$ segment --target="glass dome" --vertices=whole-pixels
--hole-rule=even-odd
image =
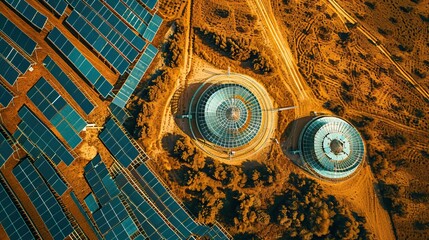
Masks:
[[[300,147],[301,156],[305,162],[309,165],[312,171],[323,177],[334,179],[344,178],[352,174],[357,169],[363,158],[364,152],[364,146],[363,141],[358,131],[350,124],[344,120],[334,117],[329,117],[325,116],[314,119],[308,123],[301,134],[299,143]]]
[[[197,126],[200,132],[205,139],[219,146],[227,148],[234,148],[242,146],[252,140],[257,134],[261,125],[261,108],[258,100],[253,93],[243,86],[236,84],[222,84],[210,86],[203,92],[197,103],[196,110],[196,118]]]

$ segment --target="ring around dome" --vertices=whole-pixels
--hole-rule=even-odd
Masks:
[[[250,142],[256,136],[260,129],[262,116],[261,111],[261,107],[255,95],[249,90],[243,86],[233,83],[226,83],[211,86],[204,91],[197,102],[196,111],[196,121],[198,129],[202,136],[208,141],[225,148],[234,148],[242,146]]]
[[[323,116],[311,120],[304,128],[300,136],[299,143],[301,158],[306,162],[313,172],[322,177],[332,179],[339,179],[348,177],[356,171],[363,159],[364,153],[364,145],[360,134],[351,124],[337,117]]]

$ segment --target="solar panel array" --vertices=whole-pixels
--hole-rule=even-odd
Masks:
[[[0,134],[0,167],[2,167],[5,162],[11,157],[14,151],[11,145],[8,141],[6,137],[1,133]]]
[[[6,3],[16,11],[36,28],[40,30],[43,29],[47,21],[47,17],[42,14],[24,0],[5,0]]]
[[[6,87],[1,84],[0,85],[0,109],[8,106],[12,100],[13,99],[13,95]]]
[[[63,0],[43,0],[43,2],[47,4],[57,15],[62,16],[64,13],[67,7],[67,3]]]
[[[147,24],[145,25],[147,25],[152,17],[152,16],[149,11],[144,8],[138,1],[132,0],[123,0],[124,4],[132,11],[141,19]]]
[[[146,43],[143,39],[133,32],[130,27],[129,27],[118,17],[108,8],[98,0],[86,0],[86,4],[95,12],[106,22],[114,29],[120,34],[139,51],[142,51]],[[69,4],[75,9],[82,11],[78,6],[83,2],[80,0],[67,0]]]
[[[105,59],[109,62],[109,64],[115,68],[122,76],[125,72],[129,66],[129,62],[121,55],[119,51],[114,48],[100,33],[95,30],[93,26],[88,23],[78,12],[74,11],[67,17],[65,22],[75,30],[87,43]]]
[[[163,20],[162,19],[159,15],[156,14],[155,13],[149,23],[148,27],[147,28],[143,34],[143,38],[147,39],[148,41],[152,42],[158,30],[161,25]]]
[[[82,1],[78,1],[74,9],[76,11],[80,13],[81,17],[85,19],[89,25],[90,25],[102,35],[111,45],[119,50],[126,59],[130,62],[134,62],[139,53],[135,48],[133,48],[132,44],[128,42],[126,38],[123,36],[113,27],[105,20],[94,10]]]
[[[95,228],[90,219],[89,216],[82,206],[78,199],[73,191],[70,191],[70,195],[72,199],[79,209],[82,215],[84,216],[87,223],[91,228],[96,235],[97,235],[97,239],[101,240],[102,239],[98,232]]]
[[[136,159],[139,154],[139,152],[125,133],[116,122],[112,118],[106,122],[103,130],[100,134],[99,137],[104,144],[108,149],[113,156],[120,162],[122,166],[127,167],[131,164],[134,159]]]
[[[44,59],[43,63],[44,67],[53,75],[62,86],[72,97],[74,101],[78,103],[78,104],[87,115],[91,113],[94,108],[94,106],[82,92],[76,85],[67,75],[53,60],[50,56],[48,56]]]
[[[115,117],[118,122],[122,124],[129,118],[131,117],[131,115],[128,111],[127,109],[123,108],[120,107],[115,104],[110,104],[109,106],[109,110],[113,116],[114,117]]]
[[[99,206],[96,199],[95,198],[94,194],[92,193],[91,193],[86,197],[85,197],[84,201],[86,205],[90,211],[92,213],[99,209]]]
[[[84,76],[86,80],[90,82],[101,95],[105,98],[109,95],[113,87],[101,74],[82,54],[56,27],[47,35],[47,39],[63,54],[67,57],[67,58],[80,73]]]
[[[2,76],[9,84],[13,85],[16,81],[19,76],[23,74],[27,71],[31,64],[22,54],[7,42],[0,36],[0,57],[4,62],[6,68],[0,68],[0,72]]]
[[[81,143],[82,139],[78,134],[85,128],[86,122],[46,80],[42,77],[28,92],[27,95],[30,99],[45,116],[56,128],[70,146],[74,148]]]
[[[0,31],[3,33],[10,39],[15,43],[25,52],[30,56],[32,55],[37,45],[37,43],[26,34],[13,23],[2,14],[0,12]]]
[[[14,203],[12,199],[13,197],[9,195],[2,183],[0,185],[0,216],[2,216],[0,219],[0,223],[7,234],[9,239],[21,239],[25,240],[30,239],[35,239],[34,235],[31,232],[29,227],[25,221],[18,208]]]
[[[13,136],[28,153],[35,159],[43,153],[57,165],[62,161],[68,166],[73,162],[74,158],[70,152],[66,148],[44,124],[24,105],[18,112],[19,117],[23,120],[18,124],[18,127]]]
[[[141,0],[146,6],[152,10],[153,10],[158,1],[159,0]]]
[[[37,169],[38,171],[46,181],[58,195],[62,196],[64,193],[68,188],[66,184],[61,178],[54,168],[51,165],[47,159],[42,155],[41,155],[34,161],[34,165]]]
[[[147,27],[142,19],[140,18],[129,8],[123,2],[115,0],[106,0],[103,2],[109,6],[130,25],[138,32],[141,34],[143,34]]]
[[[149,44],[140,58],[125,81],[123,85],[112,102],[113,103],[121,108],[124,108],[127,102],[136,88],[138,84],[147,70],[149,66],[158,52],[158,49],[151,44]]]
[[[48,187],[34,167],[28,159],[23,159],[12,171],[18,181],[28,196],[54,239],[63,239],[71,234],[74,230],[71,224],[60,205]]]

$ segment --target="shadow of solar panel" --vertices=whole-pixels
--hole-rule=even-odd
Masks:
[[[30,23],[36,28],[40,30],[44,27],[47,21],[47,17],[42,14],[24,0],[5,0],[6,3],[15,10],[26,20]]]
[[[64,181],[62,180],[56,171],[51,165],[47,159],[43,156],[39,156],[39,158],[34,161],[34,166],[36,167],[38,171],[46,181],[54,190],[54,191],[58,193],[58,195],[62,196],[67,189],[68,188]]]
[[[28,159],[25,159],[12,170],[13,173],[33,204],[54,239],[63,239],[72,233],[73,229],[63,210],[46,184]]]
[[[2,14],[0,12],[0,29],[2,33],[3,33],[10,39],[15,43],[25,52],[30,56],[32,55],[37,45],[37,43],[33,40],[20,29],[13,23]]]
[[[83,130],[87,123],[83,119],[65,100],[43,77],[28,91],[27,95],[36,106],[48,119],[56,128],[69,145],[74,148],[83,141],[78,134]]]
[[[18,208],[14,203],[11,196],[7,192],[4,186],[0,183],[0,215],[2,216],[0,219],[0,223],[10,239],[35,239],[34,235],[31,232],[29,227],[22,216]]]
[[[126,109],[122,108],[121,108],[115,104],[110,104],[109,107],[109,109],[112,114],[116,119],[116,120],[122,124],[129,118],[131,117],[131,115]]]
[[[67,3],[65,1],[61,0],[43,0],[43,2],[45,2],[57,15],[62,16],[64,13],[67,7]]]
[[[70,165],[73,162],[74,158],[61,142],[55,136],[28,108],[24,105],[18,112],[18,116],[23,120],[18,124],[18,128],[14,135],[16,135],[20,144],[25,143],[20,136],[23,134],[27,141],[37,148],[39,151],[31,151],[35,153],[39,152],[39,154],[31,155],[35,159],[39,156],[40,152],[44,152],[55,164],[59,164],[62,160],[66,165]]]
[[[27,71],[31,64],[23,55],[12,46],[8,43],[0,36],[0,54],[7,60],[22,74],[23,74]]]
[[[4,108],[8,106],[11,102],[13,98],[13,96],[11,92],[2,85],[0,83],[0,108]]]
[[[153,60],[158,51],[158,49],[152,45],[150,43],[134,67],[125,81],[123,85],[113,100],[112,103],[116,105],[121,108],[124,108],[129,99],[136,88],[138,84],[144,75],[149,66]]]
[[[86,80],[93,85],[98,92],[105,98],[109,95],[113,87],[101,74],[98,70],[96,70],[88,60],[80,53],[60,31],[55,27],[47,36],[47,38],[73,65]]]
[[[66,19],[66,23],[70,26],[95,50],[105,59],[109,62],[109,64],[115,68],[122,76],[125,72],[129,66],[129,62],[106,40],[77,12],[73,11]]]
[[[125,167],[128,167],[134,159],[136,159],[139,154],[139,152],[133,145],[130,139],[126,135],[125,133],[113,119],[109,119],[105,125],[103,130],[100,134],[99,137],[104,144],[108,149],[111,154]]]

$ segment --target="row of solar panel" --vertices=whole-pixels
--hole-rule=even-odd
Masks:
[[[11,157],[14,151],[11,144],[10,144],[5,136],[1,133],[0,134],[0,167],[2,167],[5,162]],[[0,95],[1,97],[1,93]]]
[[[147,24],[145,25],[147,25],[152,17],[152,14],[148,13],[150,12],[144,8],[138,1],[132,0],[123,0],[125,6],[135,13],[136,15],[137,16]]]
[[[34,161],[34,165],[37,169],[38,171],[46,181],[58,195],[62,196],[64,193],[68,188],[66,184],[59,175],[46,158],[42,155],[41,155]]]
[[[37,43],[33,40],[20,29],[12,22],[2,14],[0,12],[0,31],[3,33],[11,40],[16,44],[26,53],[30,56],[32,55],[36,47]]]
[[[136,88],[138,84],[146,72],[149,66],[153,60],[158,51],[159,50],[150,43],[140,58],[125,81],[123,85],[112,102],[114,104],[120,107],[120,108],[124,108],[127,102]]]
[[[132,163],[132,161],[136,159],[139,154],[139,152],[125,133],[115,121],[111,117],[111,119],[107,121],[102,132],[99,135],[99,137],[104,144],[108,149],[113,156],[120,162],[122,166],[127,167]]]
[[[23,120],[18,124],[18,127],[13,136],[27,152],[31,155],[33,159],[37,158],[43,153],[57,165],[62,161],[68,166],[73,162],[74,158],[73,156],[52,132],[24,105],[18,112],[19,117]]]
[[[64,13],[67,7],[67,3],[63,0],[43,0],[43,2],[47,4],[57,15],[62,16]]]
[[[0,216],[2,216],[0,219],[0,223],[7,234],[9,239],[35,239],[35,236],[31,232],[29,227],[23,217],[20,211],[13,201],[14,196],[9,195],[4,185],[0,183]]]
[[[131,117],[131,115],[127,109],[123,108],[120,107],[114,104],[110,104],[109,106],[109,110],[112,116],[121,124],[123,124],[127,119]]]
[[[43,63],[44,67],[52,74],[73,99],[83,110],[87,115],[91,113],[94,108],[94,106],[82,92],[75,84],[67,75],[53,60],[50,56],[48,56],[44,59]]]
[[[141,0],[146,6],[152,10],[153,10],[158,1],[159,0]]]
[[[63,239],[71,234],[74,230],[70,222],[66,216],[65,213],[45,182],[37,171],[28,159],[23,159],[12,171],[18,181],[24,190],[46,226],[48,228],[49,232],[54,239]]]
[[[88,214],[87,213],[83,208],[83,207],[77,198],[74,192],[72,191],[70,191],[70,195],[75,204],[77,205],[81,213],[84,217],[87,223],[91,228],[96,235],[97,237],[97,239],[101,240],[102,238],[99,234],[98,232],[93,225]]]
[[[84,77],[88,81],[92,84],[99,93],[105,98],[109,95],[113,87],[101,74],[82,54],[56,27],[48,34],[47,38],[60,52],[64,54],[67,58]]]
[[[135,49],[133,47],[121,34],[114,29],[110,24],[97,14],[97,11],[95,11],[82,1],[80,1],[75,6],[74,10],[80,13],[81,15],[87,22],[89,24],[107,39],[112,46],[116,48],[126,57],[129,62],[134,62],[139,52]]]
[[[0,85],[0,109],[7,107],[9,105],[13,98],[13,94],[4,86],[1,83]]]
[[[108,8],[103,4],[97,0],[87,0],[86,3],[95,12],[105,21],[113,28],[119,33],[139,51],[142,51],[146,43],[142,38],[137,35],[119,18]],[[78,8],[78,4],[82,2],[81,0],[66,0],[74,9]]]
[[[105,0],[104,3],[108,5],[110,7],[140,34],[143,34],[147,27],[147,26],[142,19],[137,16],[131,9],[126,6],[123,2],[114,0]]]
[[[147,39],[148,41],[152,42],[157,32],[163,21],[161,17],[156,14],[152,17],[152,18],[147,28],[143,34],[143,38]]]
[[[109,62],[109,64],[115,68],[122,76],[125,72],[129,66],[129,62],[122,56],[118,50],[117,50],[87,22],[78,12],[74,11],[66,18],[66,23],[74,29],[87,43],[105,59]]]
[[[14,85],[19,76],[23,74],[27,71],[31,64],[23,55],[7,42],[0,36],[0,57],[3,65],[0,71],[1,76],[11,85]]]
[[[27,95],[30,99],[49,121],[53,124],[69,145],[73,148],[77,147],[77,145],[81,143],[82,139],[79,135],[86,125],[85,121],[66,101],[43,77],[28,91]]]
[[[6,3],[16,11],[36,28],[40,30],[43,29],[47,21],[47,17],[42,14],[24,0],[5,0]]]

